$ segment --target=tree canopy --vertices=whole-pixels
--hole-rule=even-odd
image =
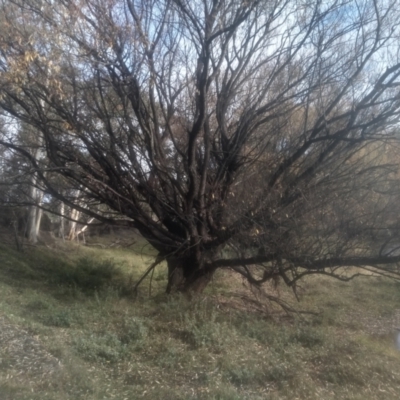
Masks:
[[[166,259],[169,267],[169,290],[202,291],[217,268],[229,268],[257,285],[278,276],[291,286],[307,274],[322,273],[348,280],[350,276],[341,274],[343,267],[352,266],[384,274],[397,275],[399,237],[398,198],[399,193],[398,124],[400,108],[400,4],[395,0],[322,1],[270,0],[0,0],[0,109],[15,125],[0,135],[0,145],[23,156],[47,194],[101,221],[134,226],[160,252],[156,262]],[[30,126],[47,161],[39,161],[16,133],[21,123]],[[91,203],[86,207],[67,196],[60,186],[60,176],[64,186],[77,191]]]

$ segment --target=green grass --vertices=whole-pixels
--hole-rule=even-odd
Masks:
[[[300,308],[315,311],[313,315],[288,317],[274,306],[269,304],[270,313],[261,314],[234,294],[246,291],[240,279],[228,275],[227,271],[219,272],[203,297],[190,302],[181,296],[165,296],[166,269],[164,264],[155,271],[149,292],[149,280],[145,281],[135,297],[131,290],[134,282],[152,262],[151,251],[144,243],[137,242],[133,248],[105,248],[85,247],[70,243],[57,243],[56,248],[36,247],[19,254],[9,246],[0,245],[0,315],[38,339],[44,348],[62,363],[60,373],[37,382],[28,375],[13,376],[13,360],[8,360],[7,353],[1,355],[0,370],[0,398],[12,400],[27,399],[178,399],[230,400],[241,399],[397,399],[400,392],[400,352],[394,348],[392,322],[400,308],[400,285],[382,278],[361,278],[347,284],[322,277],[314,277],[302,283]],[[281,298],[295,302],[289,292],[281,288]],[[388,326],[383,333],[374,328],[376,323]],[[141,255],[145,247],[147,255]]]

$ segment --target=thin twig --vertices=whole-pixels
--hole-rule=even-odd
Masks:
[[[157,257],[154,263],[149,266],[149,267],[139,280],[137,282],[133,288],[132,290],[134,294],[137,294],[137,291],[138,287],[152,270],[154,270],[156,266],[160,264],[163,260],[164,262],[165,257],[163,257],[157,256]]]
[[[154,274],[155,268],[153,268],[152,271],[149,284],[149,299],[151,296],[152,282]]]

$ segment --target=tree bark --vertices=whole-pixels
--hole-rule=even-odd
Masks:
[[[27,228],[28,240],[32,243],[37,243],[40,229],[40,226],[43,210],[39,207],[42,203],[44,194],[43,191],[38,188],[38,184],[40,180],[37,172],[34,172],[31,177],[30,195],[30,199],[33,204],[29,207],[28,211]],[[43,138],[39,135],[35,140],[37,148],[33,149],[33,153],[32,155],[35,161],[36,162],[40,162],[43,158],[43,152],[41,147],[43,143]]]
[[[64,216],[65,210],[65,206],[64,202],[61,202],[60,205],[60,223],[58,231],[58,237],[63,238],[61,239],[65,240],[65,221]]]
[[[210,282],[214,274],[215,269],[208,268],[207,264],[203,263],[196,263],[189,257],[180,258],[176,257],[167,258],[168,272],[168,276],[167,293],[179,292],[189,294],[201,294]]]
[[[29,242],[33,243],[37,243],[40,229],[40,225],[42,216],[42,209],[35,205],[30,205],[28,212],[28,216],[27,223],[28,229],[27,233]],[[42,201],[43,197],[43,192],[39,189],[33,186],[31,188],[31,197],[34,202],[38,205],[40,205]],[[36,184],[36,181],[32,182]]]
[[[36,229],[37,224],[36,223],[36,219],[37,207],[33,205],[29,207],[29,208],[27,220],[27,225],[28,227],[27,234],[29,242],[33,243],[37,243],[38,233]]]
[[[72,241],[76,239],[77,235],[77,222],[75,222],[79,219],[81,212],[75,209],[72,209],[71,212],[70,217],[74,220],[69,222],[69,227],[68,240]]]

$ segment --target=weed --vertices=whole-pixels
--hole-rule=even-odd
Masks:
[[[181,315],[182,320],[181,325],[183,327],[181,334],[182,339],[194,348],[198,348],[208,346],[215,352],[221,351],[229,339],[230,331],[225,322],[217,321],[217,313],[212,310],[208,310],[208,313],[205,308],[198,308],[190,312],[186,312]]]
[[[103,334],[93,334],[88,337],[80,337],[74,341],[74,345],[77,355],[86,360],[95,362],[98,361],[104,361],[115,362],[123,358],[126,354],[126,347],[116,335],[112,333],[105,333]]]
[[[155,358],[157,360],[157,364],[162,368],[168,370],[175,370],[185,359],[188,355],[182,354],[182,346],[180,346],[171,339],[169,339],[162,343],[159,343],[157,347],[157,354]]]
[[[144,340],[147,335],[148,329],[142,320],[135,318],[124,318],[123,323],[120,334],[120,339],[123,344],[132,344],[132,343],[136,344]]]
[[[41,299],[36,299],[38,300],[33,300],[31,301],[25,306],[28,312],[32,312],[39,311],[48,310],[50,306],[48,303]]]
[[[316,346],[321,346],[324,342],[324,336],[322,332],[316,328],[308,325],[302,325],[296,327],[295,331],[290,335],[289,340],[296,342],[305,347],[312,348]]]
[[[265,320],[261,319],[256,319],[248,317],[243,317],[240,315],[236,315],[234,321],[235,326],[238,331],[244,336],[258,341],[263,344],[272,344],[278,341],[282,340],[282,330],[277,330],[272,324]]]
[[[43,324],[49,326],[58,327],[62,327],[67,328],[71,326],[72,319],[70,314],[66,311],[59,311],[57,312],[49,313],[42,316],[40,319]]]
[[[265,374],[262,368],[256,367],[253,365],[232,365],[226,368],[226,373],[230,382],[237,386],[249,385],[258,384],[263,384],[265,381]]]

